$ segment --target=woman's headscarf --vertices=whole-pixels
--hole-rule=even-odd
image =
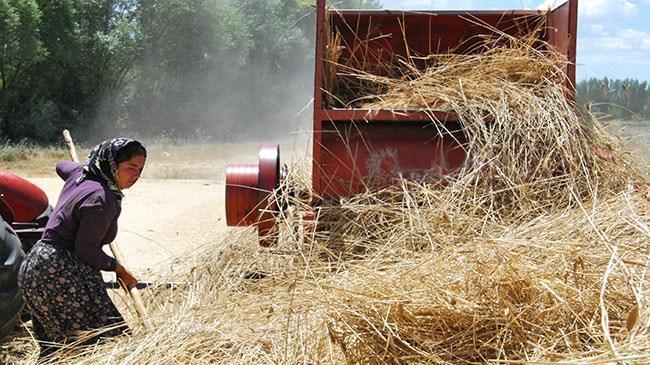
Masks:
[[[120,197],[124,196],[117,184],[116,178],[117,166],[115,159],[118,152],[129,144],[133,143],[142,144],[136,140],[125,138],[115,138],[117,139],[107,140],[95,146],[90,152],[83,168],[82,174],[77,180],[77,184],[88,178],[106,183],[110,190]]]

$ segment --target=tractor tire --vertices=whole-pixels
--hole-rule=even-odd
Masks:
[[[0,219],[0,341],[13,330],[20,317],[20,314],[24,306],[24,302],[17,284],[17,277],[20,266],[25,256],[22,247],[20,240],[9,224]]]

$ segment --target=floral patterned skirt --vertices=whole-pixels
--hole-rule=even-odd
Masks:
[[[43,347],[79,340],[82,333],[86,344],[97,342],[100,338],[120,335],[128,329],[121,315],[108,296],[101,273],[83,262],[69,250],[61,248],[39,241],[26,256],[21,266],[18,277],[18,283],[26,303],[26,307],[31,313],[35,335]],[[85,331],[92,331],[91,335]]]

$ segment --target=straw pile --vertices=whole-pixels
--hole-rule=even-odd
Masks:
[[[442,208],[432,205],[408,207],[407,201],[432,192],[428,188],[405,185],[401,200],[392,209],[385,203],[368,204],[374,193],[354,199],[326,213],[331,221],[337,210],[357,211],[356,220],[341,220],[336,233],[322,232],[312,245],[285,229],[281,244],[269,251],[258,248],[253,234],[228,237],[225,249],[209,251],[186,278],[195,284],[172,292],[150,293],[149,300],[155,332],[146,333],[134,322],[135,334],[78,354],[57,359],[51,363],[245,364],[349,363],[353,364],[422,363],[553,362],[603,363],[617,359],[631,363],[650,362],[650,320],[647,269],[649,262],[648,201],[642,196],[624,193],[592,205],[542,216],[515,227],[469,220],[461,213],[452,213],[442,220]],[[479,236],[460,228],[467,225],[484,226]],[[370,218],[377,219],[371,227],[360,228]]]
[[[469,56],[437,56],[438,70],[425,70],[412,80],[390,79],[356,72],[357,77],[387,85],[383,94],[369,97],[365,108],[443,108],[456,112],[468,134],[471,162],[443,183],[398,181],[395,186],[334,202],[324,202],[319,213],[319,231],[311,232],[299,213],[312,208],[288,192],[296,185],[308,190],[309,178],[299,166],[292,171],[279,193],[293,206],[279,217],[280,241],[273,249],[259,249],[254,233],[248,231],[225,238],[223,244],[207,250],[203,258],[191,264],[187,279],[193,283],[190,287],[147,294],[155,331],[149,334],[138,328],[131,337],[119,338],[75,355],[54,359],[51,363],[242,364],[302,364],[335,363],[366,364],[537,363],[566,362],[590,364],[613,362],[650,363],[650,282],[647,277],[650,260],[650,202],[634,188],[644,181],[619,149],[591,118],[578,115],[566,98],[559,71],[563,65],[561,58],[549,57],[524,42],[512,40],[488,54]]]

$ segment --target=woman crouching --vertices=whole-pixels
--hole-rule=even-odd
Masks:
[[[121,212],[122,190],[130,188],[139,178],[144,167],[146,158],[146,150],[140,142],[131,139],[119,138],[104,142],[94,147],[84,164],[63,160],[56,165],[56,172],[65,182],[57,203],[40,240],[27,255],[20,268],[18,282],[32,319],[34,333],[41,347],[41,357],[46,356],[56,350],[58,345],[79,340],[79,335],[91,331],[93,336],[84,340],[83,344],[96,343],[100,338],[120,335],[128,330],[123,318],[109,297],[100,271],[114,271],[126,287],[137,284],[135,276],[102,251],[102,246],[113,241],[117,233],[117,220]]]

